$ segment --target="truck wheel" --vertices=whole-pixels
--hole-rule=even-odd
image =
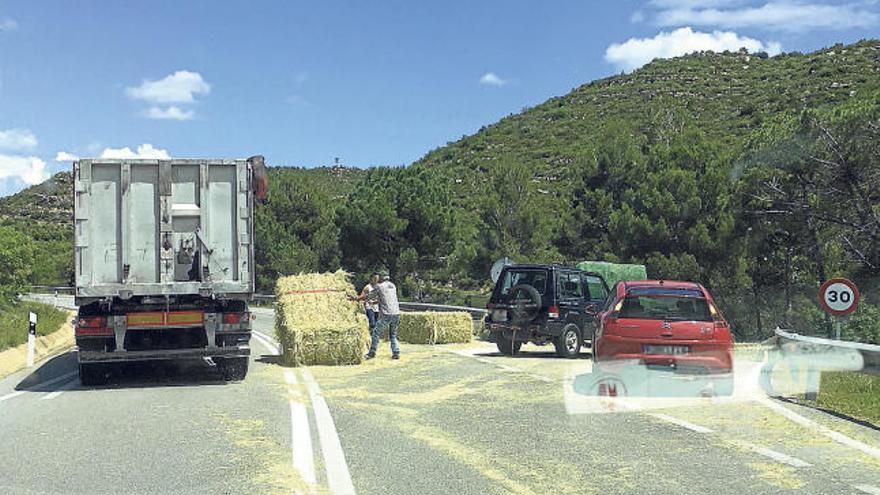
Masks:
[[[86,386],[99,385],[105,382],[105,370],[103,365],[99,364],[79,364],[79,378],[82,385]]]
[[[214,359],[224,381],[243,381],[247,374],[249,362],[247,357],[240,357],[236,358],[230,358]]]
[[[522,341],[513,342],[510,340],[503,337],[499,337],[499,340],[496,342],[499,352],[505,355],[513,355],[517,354],[520,350],[522,345]]]
[[[557,356],[572,359],[578,357],[582,343],[581,333],[578,327],[574,324],[568,324],[563,329],[555,344]]]

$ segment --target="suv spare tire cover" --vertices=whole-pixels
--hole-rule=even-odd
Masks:
[[[530,322],[536,318],[542,305],[541,294],[533,286],[526,284],[521,284],[511,288],[507,302],[511,319],[515,323],[526,323]]]

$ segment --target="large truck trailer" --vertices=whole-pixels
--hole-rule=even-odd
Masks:
[[[75,300],[79,308],[75,328],[80,379],[84,385],[104,381],[106,363],[202,358],[214,363],[225,380],[242,380],[246,376],[250,351],[251,319],[247,306],[255,290],[254,261],[254,200],[265,198],[267,184],[264,157],[256,156],[245,160],[145,159],[84,159],[74,162]]]

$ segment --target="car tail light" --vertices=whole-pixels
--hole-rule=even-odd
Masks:
[[[249,314],[245,312],[246,313],[224,313],[223,315],[222,322],[225,324],[238,324],[247,322],[250,318]]]
[[[556,319],[559,318],[559,310],[558,306],[554,305],[548,308],[548,318],[552,319]]]
[[[713,303],[709,303],[709,310],[714,323],[714,333],[713,338],[719,338],[719,336],[726,336],[730,339],[729,327],[728,323],[717,309]]]
[[[99,317],[90,316],[88,317],[81,317],[76,322],[75,331],[75,335],[87,336],[106,335],[113,335],[112,329],[107,326],[107,319],[104,317]]]

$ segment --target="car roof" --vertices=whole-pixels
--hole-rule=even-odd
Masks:
[[[565,266],[560,264],[514,264],[505,266],[506,269],[545,269],[554,268],[559,269],[578,270],[578,269],[570,267]]]
[[[700,284],[694,282],[667,280],[637,280],[635,281],[625,281],[623,282],[626,288],[644,287],[661,287],[675,289],[703,289]]]

